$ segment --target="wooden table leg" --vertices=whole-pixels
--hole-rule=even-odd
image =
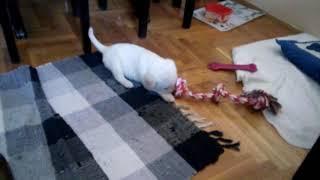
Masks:
[[[23,39],[27,38],[27,34],[23,21],[20,11],[20,9],[18,5],[18,0],[9,0],[8,3],[8,9],[9,15],[15,31],[15,35],[17,39]]]
[[[149,14],[150,4],[150,0],[138,0],[139,5],[138,5],[139,17],[138,15],[139,20],[138,35],[141,38],[145,38],[147,36],[147,32],[149,20]]]
[[[7,46],[7,47],[11,60],[12,63],[18,63],[20,62],[20,58],[18,52],[18,50],[16,46],[15,38],[13,33],[12,28],[10,21],[9,15],[7,9],[7,0],[1,0],[0,9],[0,20],[3,31],[5,38]]]
[[[98,0],[98,5],[101,11],[102,10],[106,10],[107,8],[108,2],[107,1],[109,0]]]
[[[85,54],[90,53],[91,53],[91,44],[90,40],[88,36],[88,30],[90,26],[89,8],[88,0],[79,0],[80,4],[80,22],[81,28],[82,42],[83,50]]]
[[[182,27],[188,29],[186,28],[190,28],[192,19],[193,13],[195,6],[195,0],[186,0],[186,2],[184,12],[183,24]]]

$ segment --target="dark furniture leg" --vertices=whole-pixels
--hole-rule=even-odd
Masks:
[[[15,31],[15,34],[17,39],[22,39],[27,38],[27,33],[25,28],[24,25],[18,4],[18,0],[9,0],[8,3],[8,11],[10,15],[9,15]]]
[[[186,2],[184,12],[183,23],[182,27],[188,29],[186,28],[190,28],[192,19],[193,13],[195,6],[195,0],[186,0]]]
[[[0,154],[0,179],[3,179],[4,177],[4,180],[13,180],[13,177],[9,166],[7,161],[6,160],[3,156],[4,155]]]
[[[12,63],[19,63],[20,61],[20,59],[16,45],[16,44],[10,21],[9,16],[7,9],[7,1],[9,0],[1,0],[0,9],[0,20],[3,31],[5,38],[7,46],[7,47],[11,60]]]
[[[70,2],[72,10],[72,15],[75,16],[79,17],[80,15],[80,8],[79,4],[80,6],[79,0],[71,0]]]
[[[82,42],[83,50],[85,54],[90,53],[91,53],[91,44],[90,40],[88,36],[88,30],[90,25],[89,8],[88,0],[79,0],[80,10],[80,20],[81,30]]]
[[[319,167],[320,161],[320,136],[318,139],[311,149],[302,163],[293,177],[293,180],[308,179],[320,179]]]
[[[107,1],[109,0],[98,0],[98,5],[101,11],[102,10],[106,10],[107,8],[108,2]]]
[[[182,1],[180,0],[172,0],[172,6],[176,8],[180,8],[181,4]]]
[[[145,38],[147,35],[147,31],[149,20],[149,16],[150,0],[138,0],[139,5],[138,6],[138,14],[139,22],[138,33],[138,37],[143,38]]]

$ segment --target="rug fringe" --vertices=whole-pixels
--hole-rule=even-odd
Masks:
[[[195,126],[204,131],[205,131],[205,129],[214,125],[214,123],[209,121],[205,118],[201,117],[198,113],[192,112],[189,107],[182,105],[175,105],[175,106],[189,121],[193,122]],[[224,148],[233,150],[238,151],[240,151],[239,145],[240,147],[240,142],[234,142],[233,140],[224,138],[222,137],[224,136],[223,132],[215,130],[208,132],[210,138],[216,140],[219,145]]]
[[[186,110],[190,110],[190,108],[188,106],[175,104],[176,108]]]
[[[195,124],[199,129],[204,130],[209,127],[213,126],[215,124],[212,122],[208,122],[208,120],[207,119],[202,117],[197,113],[191,111],[189,107],[182,105],[176,105],[176,108],[180,110],[180,111],[187,119]]]
[[[208,122],[207,119],[206,119],[202,117],[197,113],[190,111],[190,108],[186,106],[176,105],[176,109],[177,107],[183,115],[190,121],[194,123],[198,128],[202,129],[202,130],[211,126],[215,124],[212,122]]]
[[[208,123],[203,122],[205,123],[196,123],[196,126],[201,129],[206,128],[207,128],[213,125],[213,122],[206,122]]]
[[[218,142],[221,147],[237,151],[240,151],[239,145],[240,147],[240,143],[239,141],[237,142],[232,141],[234,140],[223,138],[223,132],[215,130],[210,132],[209,133],[210,137],[214,139]]]

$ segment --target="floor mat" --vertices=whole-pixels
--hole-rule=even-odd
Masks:
[[[201,130],[190,121],[173,105],[165,102],[155,94],[147,91],[137,83],[133,89],[127,89],[120,85],[103,65],[101,59],[101,54],[97,53],[67,59],[43,65],[36,68],[24,66],[5,74],[0,75],[0,152],[8,161],[15,179],[174,179],[188,179],[209,164],[216,162],[226,146],[238,149],[239,144],[222,138],[223,134],[219,130],[208,133]]]

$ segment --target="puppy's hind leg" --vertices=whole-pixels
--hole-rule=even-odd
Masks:
[[[125,87],[127,88],[131,88],[134,87],[133,83],[125,78],[124,74],[119,64],[116,64],[111,71],[115,79],[121,84]]]

